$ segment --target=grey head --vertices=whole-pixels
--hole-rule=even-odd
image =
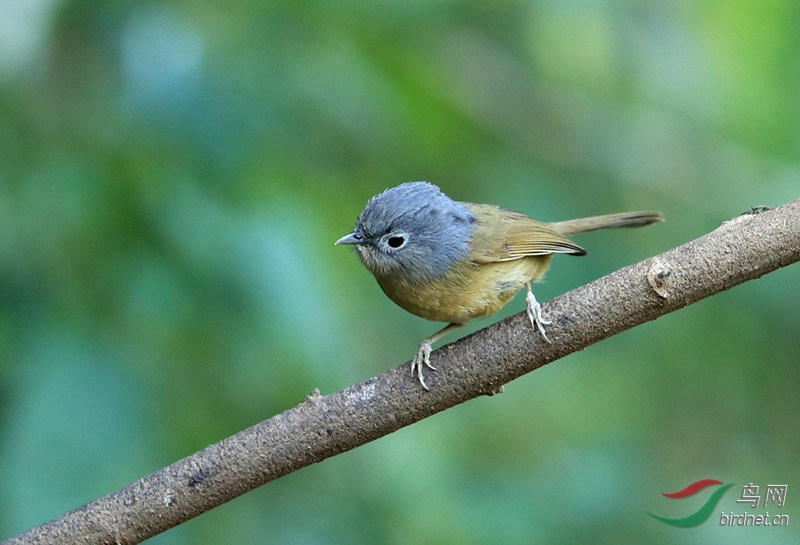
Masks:
[[[353,245],[360,260],[376,277],[393,278],[415,285],[422,285],[440,278],[458,261],[466,258],[469,252],[469,245],[475,222],[472,212],[464,205],[449,198],[436,186],[427,182],[408,182],[387,190],[371,198],[359,215],[353,232],[339,239],[335,243]]]

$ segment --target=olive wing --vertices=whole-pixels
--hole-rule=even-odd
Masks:
[[[520,213],[502,209],[493,205],[463,203],[472,211],[477,221],[477,225],[473,233],[471,245],[473,262],[486,263],[508,261],[534,256],[542,256],[558,253],[585,255],[585,250],[568,239],[547,224],[540,222]]]

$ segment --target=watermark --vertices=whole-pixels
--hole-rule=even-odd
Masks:
[[[703,479],[690,484],[679,492],[669,493],[661,493],[666,497],[674,499],[683,499],[694,495],[707,488],[722,485],[714,490],[702,506],[695,512],[685,517],[679,518],[667,518],[648,512],[650,516],[669,525],[682,528],[688,528],[697,526],[710,518],[723,496],[735,483],[724,484],[720,481],[715,479]],[[767,484],[763,495],[759,494],[760,487],[751,482],[742,487],[742,492],[736,503],[748,504],[750,510],[758,508],[760,504],[763,509],[772,506],[777,509],[782,508],[785,504],[788,488],[787,484]],[[720,514],[719,521],[719,526],[731,527],[736,526],[789,526],[789,516],[782,514],[759,513],[745,512],[741,513],[727,512],[723,510]]]
[[[777,515],[771,516],[768,511],[762,515],[754,515],[749,513],[735,514],[732,511],[728,514],[721,512],[719,526],[788,526],[789,522],[789,515]]]

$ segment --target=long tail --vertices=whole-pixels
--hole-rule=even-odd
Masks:
[[[630,212],[597,216],[552,223],[548,225],[563,235],[570,235],[593,231],[601,229],[623,227],[639,227],[648,225],[654,223],[664,221],[664,217],[660,212],[652,211],[638,211],[636,212]]]

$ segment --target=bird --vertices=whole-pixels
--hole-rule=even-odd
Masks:
[[[522,213],[504,209],[494,205],[454,201],[437,186],[425,181],[412,181],[390,188],[370,198],[358,216],[353,231],[336,240],[335,244],[352,246],[359,259],[374,277],[386,296],[405,310],[428,320],[448,323],[445,327],[422,341],[411,363],[411,370],[425,390],[429,390],[424,375],[424,367],[435,370],[430,361],[431,345],[456,328],[466,325],[471,319],[490,316],[507,304],[522,287],[526,288],[526,313],[532,327],[549,343],[544,326],[552,323],[544,317],[530,284],[541,278],[549,266],[554,254],[585,255],[586,251],[567,236],[607,228],[644,226],[664,220],[662,214],[653,210],[603,215],[550,223],[540,222]]]

